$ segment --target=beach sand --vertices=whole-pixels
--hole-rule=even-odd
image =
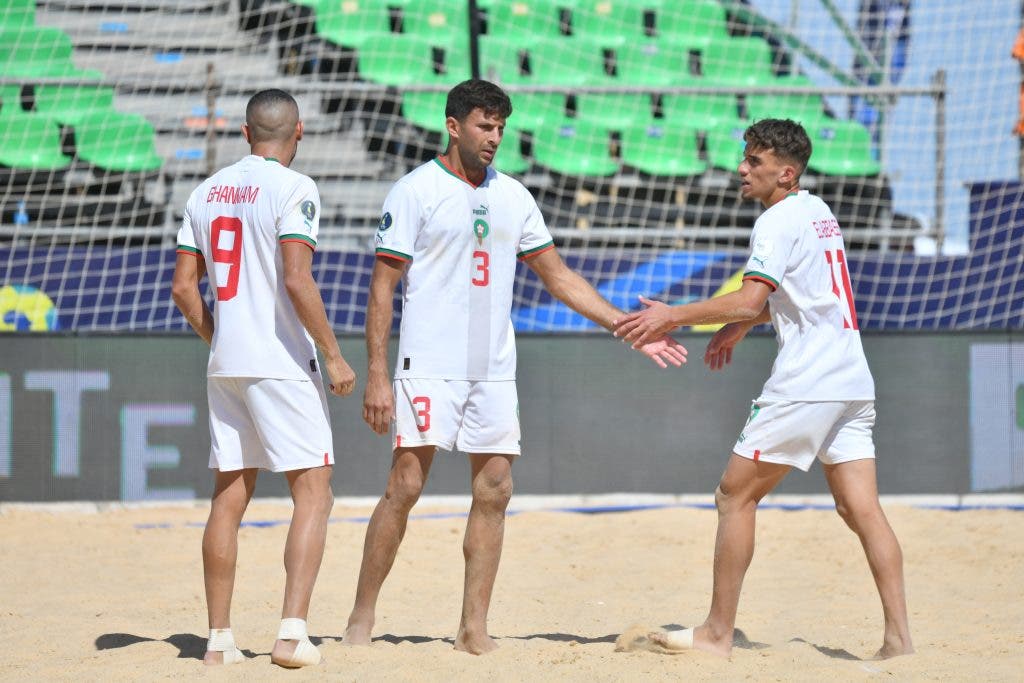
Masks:
[[[756,551],[740,603],[738,645],[729,661],[700,653],[615,652],[616,636],[636,625],[677,628],[701,623],[708,609],[716,515],[713,510],[681,507],[598,514],[534,511],[511,514],[488,625],[500,649],[481,658],[452,650],[459,618],[463,577],[462,540],[465,508],[416,507],[394,568],[381,594],[372,646],[351,648],[340,643],[354,594],[369,508],[336,505],[309,619],[309,631],[326,659],[319,667],[290,672],[271,665],[269,656],[278,624],[284,577],[282,555],[290,508],[280,502],[253,501],[245,520],[268,524],[242,528],[232,618],[235,639],[249,659],[240,665],[207,669],[201,663],[207,633],[200,546],[208,503],[137,508],[84,506],[65,510],[7,505],[0,516],[3,561],[0,565],[0,630],[7,652],[0,662],[0,680],[149,680],[203,676],[211,680],[470,681],[569,681],[780,680],[1021,681],[1024,672],[1024,512],[1009,510],[945,511],[887,505],[887,514],[903,546],[911,628],[917,654],[884,661],[869,660],[881,644],[882,612],[859,542],[832,510],[759,511]]]

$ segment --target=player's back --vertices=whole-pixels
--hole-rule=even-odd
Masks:
[[[284,285],[280,242],[301,241],[314,248],[317,234],[319,201],[314,181],[271,160],[251,155],[211,176],[192,193],[186,209],[185,224],[190,224],[196,247],[202,254],[216,299],[214,309],[215,328],[208,371],[208,375],[308,379],[315,354],[313,343],[294,310]]]

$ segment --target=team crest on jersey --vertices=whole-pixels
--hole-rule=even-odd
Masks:
[[[316,209],[315,204],[311,201],[307,200],[300,203],[300,211],[307,220],[312,221],[316,215]]]
[[[381,218],[378,227],[378,232],[384,232],[388,230],[393,224],[393,220],[390,212],[385,212]]]

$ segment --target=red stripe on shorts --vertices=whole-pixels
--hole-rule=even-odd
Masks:
[[[328,452],[325,452],[324,455],[324,466],[329,465],[329,456]]]
[[[399,435],[397,436],[396,437],[396,447],[401,447],[401,436]]]
[[[753,460],[758,463],[761,452],[758,448],[756,451],[755,449],[753,456]]]

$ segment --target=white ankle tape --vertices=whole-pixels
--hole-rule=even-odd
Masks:
[[[231,628],[225,629],[210,629],[207,647],[207,651],[222,652],[227,652],[235,649],[235,644]]]
[[[306,621],[304,619],[292,618],[286,618],[281,620],[279,632],[277,637],[281,640],[303,640],[308,637]]]

